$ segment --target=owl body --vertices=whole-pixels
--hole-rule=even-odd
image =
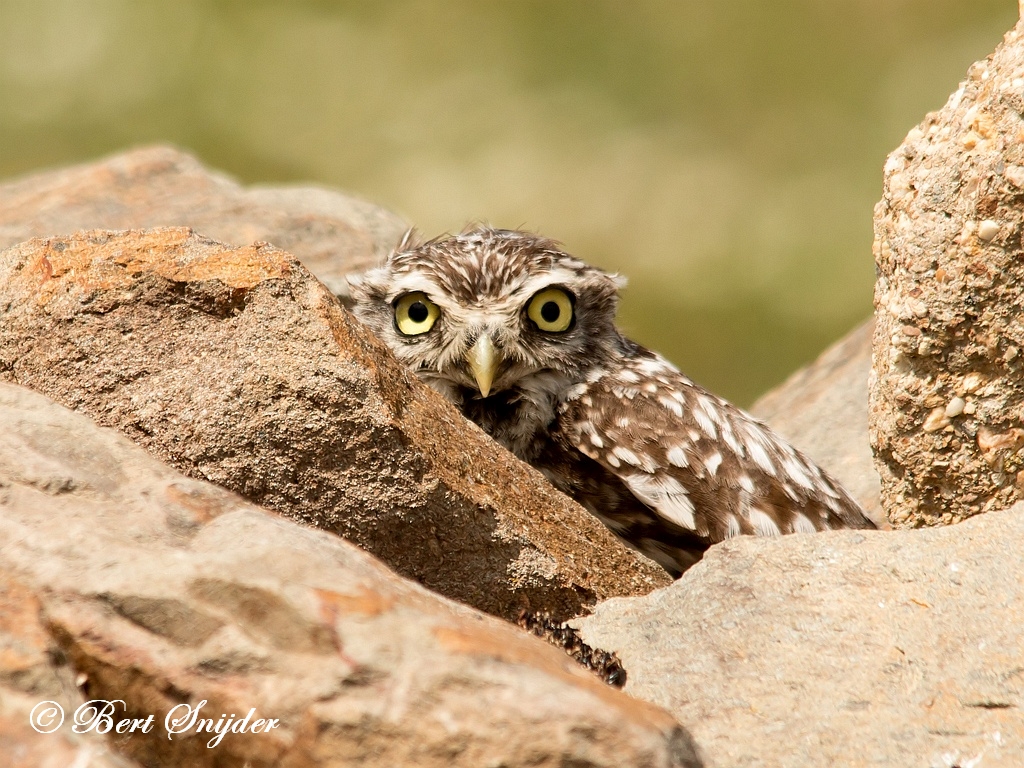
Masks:
[[[502,445],[541,471],[557,488],[578,501],[621,538],[677,576],[697,561],[710,544],[741,534],[769,536],[833,529],[874,527],[848,493],[826,473],[756,419],[692,382],[663,358],[624,337],[613,324],[622,281],[563,252],[555,242],[529,233],[478,227],[457,235],[415,244],[409,235],[383,266],[351,281],[356,313],[394,351],[397,357]]]

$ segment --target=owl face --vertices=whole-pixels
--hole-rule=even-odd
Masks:
[[[619,280],[564,253],[551,241],[528,233],[489,229],[478,229],[416,245],[405,240],[385,265],[351,281],[357,316],[389,345],[398,358],[433,386],[456,401],[467,398],[482,399],[512,391],[564,386],[585,379],[587,369],[604,356],[609,337],[618,335],[613,326]]]

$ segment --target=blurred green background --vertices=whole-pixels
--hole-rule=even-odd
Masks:
[[[431,236],[479,219],[501,226],[533,228],[562,241],[576,255],[629,276],[621,323],[634,338],[663,352],[698,381],[745,405],[871,313],[871,220],[885,156],[925,114],[941,106],[974,61],[988,55],[1018,17],[1015,0],[558,0],[349,2],[325,0],[0,0],[0,178],[85,160],[141,143],[172,141],[247,182],[318,181],[393,208]]]

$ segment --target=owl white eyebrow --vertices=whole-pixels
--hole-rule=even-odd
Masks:
[[[578,273],[568,270],[555,268],[539,275],[534,276],[524,282],[519,286],[518,291],[528,295],[532,295],[548,287],[555,285],[569,285],[577,279]]]
[[[410,292],[423,292],[436,301],[436,297],[445,295],[445,293],[438,284],[429,278],[419,274],[407,274],[398,279],[393,283],[387,300],[392,301],[397,297]]]

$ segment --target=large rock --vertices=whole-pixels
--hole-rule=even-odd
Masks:
[[[154,718],[149,729],[113,736],[109,744],[147,766],[483,766],[697,766],[686,734],[664,711],[614,691],[571,662],[564,654],[500,621],[437,596],[403,579],[343,540],[268,514],[222,489],[178,475],[121,436],[24,389],[0,384],[0,685],[20,691],[18,701],[52,699],[69,708],[81,699],[119,701],[112,720]],[[203,703],[200,717],[256,712],[250,721],[273,718],[278,726],[259,732],[229,733],[211,747],[216,735],[189,729],[168,739],[166,716]],[[9,758],[6,728],[12,705],[6,694],[0,706],[0,757]],[[70,738],[72,711],[62,728],[47,737],[56,745]],[[53,667],[68,681],[64,694],[54,680]]]
[[[883,199],[875,209],[876,319],[874,366],[876,382],[871,395],[871,431],[882,481],[882,503],[895,526],[918,526],[952,523],[982,512],[1006,507],[1024,496],[1024,299],[1024,253],[1020,210],[1024,194],[1024,150],[1021,117],[1024,112],[1024,26],[1018,24],[991,57],[972,66],[967,79],[939,112],[930,114],[889,158],[885,166]]]
[[[857,532],[843,531],[765,539],[744,537],[716,546],[675,584],[644,597],[611,600],[577,623],[586,642],[617,653],[628,673],[626,692],[665,707],[689,728],[710,766],[786,766],[792,768],[829,766],[1018,767],[1024,763],[1024,567],[1019,547],[1024,538],[1024,504],[954,526],[924,531]]]
[[[751,412],[766,422],[840,481],[861,505],[876,526],[887,529],[888,523],[881,506],[880,484],[868,438],[868,381],[871,368],[873,321],[867,321],[821,354],[817,360],[790,376],[785,382],[763,396],[751,408]]]
[[[407,371],[292,256],[269,245],[225,246],[181,228],[113,233],[95,232],[30,241],[0,252],[0,378],[26,385],[119,430],[161,459],[194,477],[210,480],[274,510],[352,539],[399,571],[444,594],[500,616],[514,618],[525,609],[568,618],[609,596],[645,593],[669,580],[660,568],[623,545],[591,515],[552,488],[541,475],[506,452]]]
[[[74,671],[66,664],[60,662],[61,650],[47,631],[39,599],[30,588],[7,572],[0,560],[0,764],[8,768],[37,768],[53,766],[74,766],[78,768],[127,768],[138,764],[118,757],[96,732],[75,733],[70,726],[60,729],[55,705],[62,707],[64,712],[73,712],[86,702],[76,688]]]
[[[245,245],[260,241],[270,242],[296,256],[338,295],[347,295],[346,274],[361,271],[383,259],[408,227],[403,220],[384,209],[333,191],[314,187],[242,187],[224,175],[208,170],[192,157],[172,147],[156,146],[129,151],[94,163],[37,174],[0,185],[0,249],[33,238],[94,229],[134,229],[184,225],[223,242]]]

